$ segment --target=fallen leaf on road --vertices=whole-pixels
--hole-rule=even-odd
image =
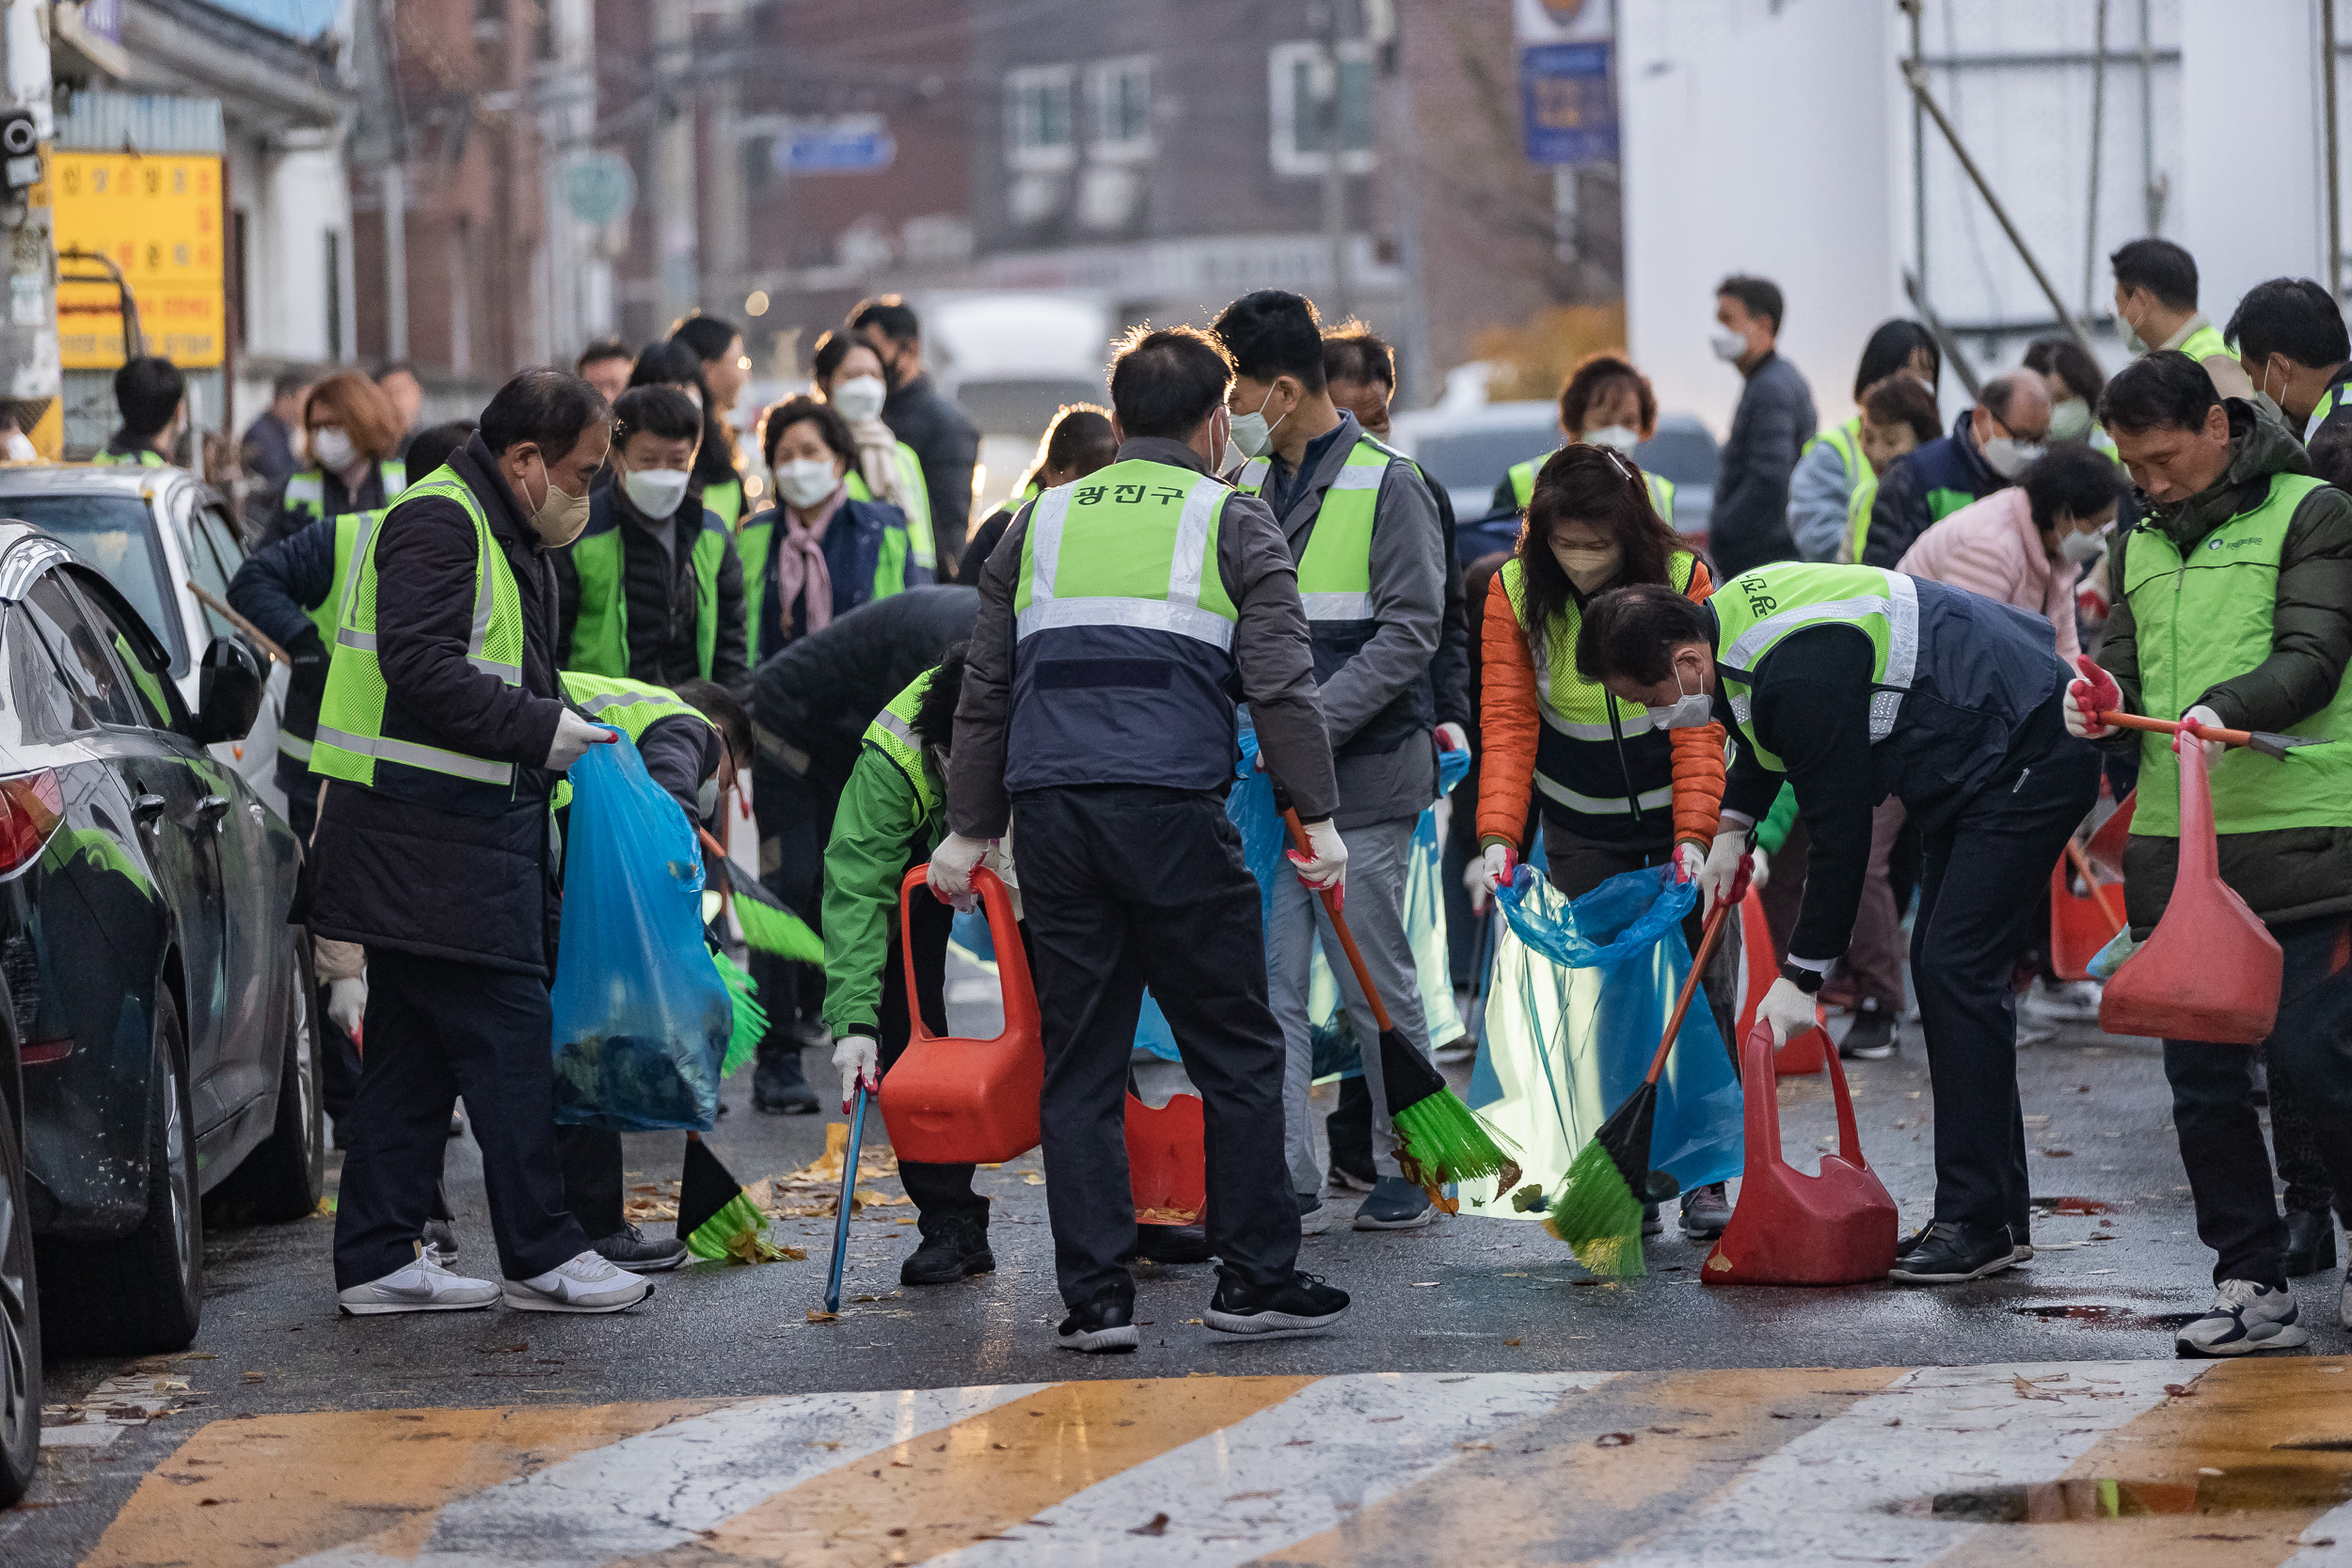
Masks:
[[[1518,1347],[1521,1345],[1522,1341],[1520,1338],[1512,1338],[1502,1341],[1503,1345],[1507,1347]]]
[[[2198,1391],[2194,1385],[2168,1384],[2163,1386],[2166,1394],[2175,1398],[2196,1397]]]
[[[809,1323],[824,1323],[837,1322],[837,1313],[824,1311],[820,1309],[806,1309],[806,1319]]]
[[[2012,1374],[2012,1382],[2015,1392],[2021,1397],[2029,1399],[2062,1402],[2062,1395],[2042,1390],[2021,1376]]]
[[[2071,1149],[2059,1148],[2045,1148],[2041,1151],[2045,1157],[2056,1158],[2072,1158],[2074,1153]]]
[[[1033,1185],[1041,1185],[1046,1183],[1043,1174],[1034,1171],[1025,1173],[1024,1178],[1025,1184]]]
[[[1126,1532],[1141,1536],[1158,1537],[1164,1535],[1169,1522],[1169,1515],[1163,1512],[1155,1513],[1151,1520],[1140,1526],[1132,1528]]]
[[[1601,1448],[1613,1448],[1632,1445],[1636,1440],[1633,1433],[1622,1432],[1604,1433],[1596,1438],[1594,1446]]]

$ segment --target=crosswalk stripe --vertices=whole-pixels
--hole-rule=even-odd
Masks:
[[[1280,1403],[1083,1491],[996,1537],[932,1560],[936,1568],[1092,1568],[1105,1560],[1105,1543],[1117,1543],[1116,1560],[1132,1568],[1224,1568],[1327,1530],[1369,1504],[1461,1459],[1467,1449],[1546,1415],[1563,1397],[1605,1384],[1613,1373],[1493,1374],[1375,1374],[1338,1375],[1313,1383]]]

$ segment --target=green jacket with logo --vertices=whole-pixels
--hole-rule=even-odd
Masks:
[[[2275,586],[2269,656],[2195,692],[2181,692],[2182,707],[2207,705],[2231,727],[2285,732],[2328,709],[2352,658],[2352,495],[2321,484],[2296,501],[2279,553],[2277,572],[2249,571],[2250,592]],[[2158,530],[2184,559],[2218,530],[2265,502],[2276,476],[2308,474],[2308,463],[2295,436],[2278,420],[2243,400],[2228,399],[2233,449],[2229,467],[2214,485],[2183,502],[2149,509],[2134,529],[2118,537],[2106,562],[2113,604],[2098,659],[2121,685],[2125,710],[2144,713],[2142,621],[2123,588],[2133,578],[2132,551],[2143,532]],[[2352,910],[2352,801],[2341,826],[2312,825],[2234,832],[2225,814],[2217,817],[2223,879],[2265,921],[2289,922]],[[2152,927],[2168,902],[2177,863],[2176,837],[2135,833],[2126,851],[2127,914],[2134,928]],[[2307,763],[2233,755],[2230,765],[2301,768]],[[2139,748],[2138,736],[2129,732],[2105,743],[2122,752]]]

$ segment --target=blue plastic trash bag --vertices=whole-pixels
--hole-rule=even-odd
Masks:
[[[705,947],[700,911],[705,865],[692,828],[674,799],[652,781],[635,746],[623,735],[613,744],[594,746],[568,772],[574,791],[565,840],[565,881],[552,1003],[557,1122],[626,1131],[712,1130],[732,1021],[732,1001]]]
[[[1643,1080],[1692,962],[1679,927],[1696,894],[1661,866],[1611,879],[1571,903],[1537,872],[1523,866],[1516,884],[1498,893],[1506,924],[1499,934],[1485,1019],[1481,1078],[1490,1075],[1496,1097],[1478,1105],[1480,1114],[1518,1146],[1528,1179],[1552,1188],[1581,1148]],[[1743,1158],[1741,1093],[1710,1010],[1700,1001],[1688,1013],[1660,1085],[1650,1162],[1689,1189],[1739,1175]],[[1501,1217],[1525,1217],[1485,1183],[1464,1189],[1465,1207]]]

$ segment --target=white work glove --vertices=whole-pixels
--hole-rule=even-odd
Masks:
[[[1343,903],[1348,851],[1333,821],[1327,818],[1303,827],[1311,853],[1303,856],[1295,848],[1286,852],[1301,881],[1316,893],[1332,892],[1335,906]]]
[[[972,888],[972,873],[993,841],[971,838],[951,832],[933,852],[929,863],[927,880],[934,895],[961,911],[968,911],[977,906]]]
[[[564,771],[582,757],[591,745],[611,743],[617,739],[617,732],[591,722],[567,708],[561,712],[553,741],[545,766],[551,770]]]
[[[1695,844],[1686,842],[1677,844],[1676,850],[1676,863],[1678,881],[1697,882],[1702,875],[1707,852]]]
[[[365,979],[357,977],[333,980],[327,988],[326,1012],[330,1021],[354,1039],[360,1036],[368,992]]]
[[[1776,1051],[1816,1026],[1819,1017],[1816,1001],[1784,976],[1775,979],[1758,1005],[1756,1017],[1771,1025]]]
[[[1439,752],[1459,751],[1468,755],[1470,750],[1464,727],[1457,722],[1446,721],[1436,726],[1437,744]]]
[[[2203,704],[2189,708],[2183,716],[2183,723],[2194,722],[2207,729],[2217,729],[2226,727],[2216,711]],[[2217,740],[2201,739],[2203,759],[2209,767],[2228,750],[2225,743]],[[2176,735],[2175,745],[2176,752],[2181,737]]]
[[[1480,858],[1470,863],[1466,869],[1464,879],[1473,913],[1484,915],[1496,890],[1515,880],[1518,861],[1516,852],[1509,845],[1487,845]]]
[[[1748,830],[1744,827],[1717,832],[1693,879],[1699,887],[1701,916],[1710,913],[1715,906],[1729,896],[1738,879],[1741,858],[1747,853]]]
[[[1769,858],[1766,850],[1759,845],[1748,850],[1751,867],[1750,887],[1760,892],[1767,884],[1769,879]]]
[[[843,1110],[847,1113],[861,1079],[869,1092],[879,1089],[879,1053],[876,1041],[866,1036],[853,1034],[836,1037],[833,1058],[834,1064],[841,1074]]]

